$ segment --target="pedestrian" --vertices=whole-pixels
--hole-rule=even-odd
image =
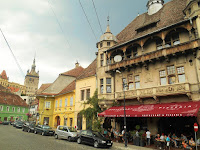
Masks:
[[[151,132],[147,129],[146,134],[146,140],[148,141],[146,141],[148,146],[149,145],[150,145]]]
[[[166,139],[166,145],[169,149],[170,145],[170,134],[169,134]]]

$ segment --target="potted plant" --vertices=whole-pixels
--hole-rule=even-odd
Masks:
[[[145,131],[143,130],[142,130],[139,132],[140,140],[140,146],[144,147],[145,143],[145,138],[146,140],[145,136],[146,137]]]

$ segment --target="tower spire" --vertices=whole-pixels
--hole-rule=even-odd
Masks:
[[[109,21],[109,15],[107,18],[107,26],[106,33],[110,33],[111,31],[110,32]]]

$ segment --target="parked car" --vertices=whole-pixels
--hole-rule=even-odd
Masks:
[[[18,121],[17,119],[16,121],[14,121],[12,125],[13,125],[14,128],[15,126]]]
[[[25,123],[24,123],[22,127],[22,131],[33,132],[34,132],[35,124],[37,123],[33,122],[27,122]]]
[[[76,141],[77,139],[77,130],[76,129],[72,127],[62,126],[58,126],[55,132],[55,137],[56,139],[60,138],[63,139],[67,139],[69,141]]]
[[[24,123],[25,122],[19,121],[17,121],[15,125],[16,128],[22,128],[22,127]]]
[[[0,125],[1,124],[4,122],[0,121]]]
[[[2,124],[5,125],[9,125],[10,122],[8,121],[3,121]]]
[[[50,126],[46,125],[36,125],[34,131],[35,134],[39,133],[44,136],[46,135],[50,135],[53,136],[55,132]]]
[[[13,125],[14,121],[12,119],[10,122],[10,125]]]
[[[108,139],[101,134],[101,133],[90,130],[82,130],[78,135],[77,139],[77,143],[79,144],[83,143],[87,144],[92,145],[96,148],[99,147],[108,147],[106,148],[112,147],[113,142],[109,139]]]

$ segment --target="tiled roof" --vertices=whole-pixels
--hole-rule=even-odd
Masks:
[[[113,47],[115,47],[118,45],[122,44],[131,40],[133,40],[143,36],[148,35],[148,34],[174,24],[175,24],[184,20],[184,15],[183,11],[186,6],[186,0],[173,0],[163,5],[163,7],[156,13],[152,15],[148,15],[148,13],[145,13],[138,16],[128,25],[126,26],[124,30],[123,30],[116,36],[119,42]],[[156,26],[143,31],[137,33],[137,29],[141,28],[156,22],[157,22],[157,25]]]
[[[9,87],[7,88],[12,92],[18,92],[20,89],[21,88]]]
[[[83,69],[80,65],[79,67],[77,67],[73,69],[63,73],[61,73],[61,75],[65,75],[75,77],[77,77],[83,72],[84,68]]]
[[[74,81],[71,83],[66,87],[59,93],[56,95],[66,94],[64,93],[70,92],[74,90],[75,90],[75,81]]]
[[[96,74],[97,60],[95,59],[83,72],[77,79],[81,79],[86,78],[92,76],[94,76]]]
[[[4,69],[1,74],[1,78],[4,79],[8,80],[8,78],[6,74],[6,71]]]
[[[38,90],[37,89],[37,94],[40,94],[52,84],[50,83],[46,84],[42,84]]]
[[[19,96],[14,94],[1,91],[0,92],[0,104],[10,105],[19,106],[28,107],[28,106],[24,100]]]

